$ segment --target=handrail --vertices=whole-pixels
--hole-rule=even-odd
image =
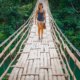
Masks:
[[[16,56],[14,58],[11,62],[8,67],[5,71],[0,78],[0,80],[2,80],[4,76],[5,76],[12,64],[16,59],[18,55],[19,55],[21,54],[17,52]],[[28,32],[28,35],[24,41],[22,43],[19,50],[19,52],[25,40],[28,38],[29,34]],[[19,42],[16,44],[19,44],[20,40]],[[15,47],[14,50],[16,49]],[[23,37],[23,36],[22,35],[22,37]]]
[[[27,24],[33,15],[33,14],[35,10],[35,7],[31,15],[25,23],[17,30],[10,36],[0,44],[0,48],[1,47],[8,41],[20,30]],[[37,2],[38,4],[38,1]]]
[[[77,80],[76,76],[76,77],[74,72],[76,70],[75,67],[77,67],[80,70],[80,60],[78,58],[80,57],[80,53],[79,50],[76,49],[71,42],[68,39],[62,32],[56,23],[50,11],[50,8],[48,7],[48,12],[51,15],[49,17],[50,18],[50,23],[51,23],[51,31],[53,36],[54,35],[55,38],[54,38],[57,44],[59,45],[58,47],[59,47],[61,55],[64,57],[65,60],[66,60],[66,65],[68,67],[68,69],[73,79],[73,80]],[[66,51],[69,56],[69,58],[71,58],[74,62],[75,65],[74,65],[74,70],[73,71],[69,63],[68,59],[66,58],[66,55],[64,54],[65,52]],[[77,54],[76,55],[73,53],[73,51]],[[70,47],[72,50],[70,50]],[[74,50],[72,51],[72,50]],[[77,57],[76,56],[77,55]],[[79,57],[77,58],[77,57]],[[48,4],[49,5],[49,4]],[[69,45],[69,46],[68,46]]]
[[[58,30],[59,32],[66,41],[70,46],[77,54],[80,58],[80,54],[79,50],[74,47],[74,46],[63,33],[56,23],[50,11],[50,9],[48,10],[50,15],[50,19],[51,19]]]
[[[75,51],[75,53],[77,53],[80,58],[80,52],[73,46],[72,43],[69,42],[69,40],[66,38],[66,36],[64,36],[64,34],[61,32],[61,30],[56,26],[55,29],[58,34],[60,39],[61,38],[61,39],[64,38],[69,45],[69,46],[71,46],[72,49]],[[62,38],[60,37],[60,33],[62,34]],[[63,44],[63,40],[61,40]],[[60,32],[59,31],[60,30]],[[80,66],[79,67],[80,68]],[[52,18],[51,19],[52,19]],[[53,23],[54,23],[54,22]],[[55,26],[55,25],[54,25]],[[58,29],[57,28],[58,28]],[[59,29],[59,30],[58,29]],[[68,46],[67,46],[68,47]],[[80,61],[79,62],[80,62]]]
[[[0,64],[0,68],[1,67],[7,58],[11,55],[12,55],[13,51],[14,51],[14,47],[7,55]],[[25,31],[23,35],[29,30],[30,27],[28,27],[26,31],[26,32]],[[21,39],[23,36],[20,38],[19,42]],[[17,42],[16,46],[18,44]],[[16,48],[16,47],[15,46],[15,48]]]
[[[70,80],[70,77],[69,73],[66,68],[66,65],[65,65],[61,55],[59,51],[59,49],[57,49],[61,60],[63,64],[63,68],[65,72],[63,72],[67,75],[65,76],[66,80]],[[54,32],[52,28],[54,27],[51,27],[52,39],[54,36],[55,38],[54,37],[55,43],[56,41],[59,45],[59,42],[55,33],[55,30]],[[49,4],[48,0],[47,1],[48,8],[47,6],[48,10],[49,15],[50,13],[49,17],[49,19],[51,15],[52,17],[52,15],[49,8]],[[51,20],[50,18],[49,22]],[[51,24],[49,25],[51,26]],[[54,34],[54,35],[53,36],[53,34]]]
[[[64,48],[65,50],[66,48],[66,50],[70,56],[73,60],[75,62],[76,60],[76,64],[80,70],[80,63],[78,59],[77,59],[75,55],[74,57],[74,55],[71,51],[67,45],[66,43],[65,45],[65,43],[57,30],[55,28],[55,30],[57,33],[61,41]]]
[[[74,47],[74,46],[68,39],[62,32],[54,20],[50,17],[53,21],[54,25],[56,26],[58,30],[61,34],[62,36],[70,46],[78,55],[80,58],[80,54],[79,50]]]
[[[21,33],[22,31],[23,33],[23,31],[27,26],[30,22],[29,20],[29,23],[25,26],[24,26],[22,30],[18,33],[17,34],[14,38],[14,40],[13,38],[10,42],[4,49],[0,54],[0,58],[3,56],[6,51],[12,44],[17,38]]]
[[[32,19],[32,17],[34,17],[34,12],[35,12],[36,7],[34,9],[31,15],[28,20],[16,31],[8,38],[5,41],[0,44],[0,47],[1,47],[8,42],[7,41],[9,41],[14,36],[17,38],[15,35],[15,33],[16,35],[19,35],[19,33],[18,32],[20,31],[20,33],[22,32],[20,31],[21,29],[23,30],[24,27],[27,27],[25,26],[27,24],[28,25],[30,23],[30,21]],[[6,46],[3,51],[0,53],[0,59],[3,55],[5,51],[8,49],[9,46]],[[14,40],[11,41],[14,42]],[[38,1],[37,4],[38,4]],[[37,5],[36,6],[37,6]],[[18,33],[18,34],[17,34]]]
[[[62,49],[61,46],[61,45],[57,37],[56,36],[55,31],[51,28],[52,37],[54,40],[54,42],[58,44],[61,49]],[[63,66],[65,70],[65,72],[67,75],[68,80],[70,79],[69,73],[68,72],[66,68],[66,67],[65,63],[64,66]],[[64,62],[60,53],[59,48],[58,51],[61,61],[64,63]],[[61,52],[63,53],[62,50]],[[58,46],[57,45],[57,47],[58,47]]]
[[[3,64],[5,63],[5,61],[8,59],[9,56],[13,60],[8,65],[4,72],[1,74],[0,80],[2,80],[3,78],[7,73],[9,69],[13,63],[15,61],[18,55],[20,55],[20,53],[17,52],[20,51],[21,48],[23,44],[24,45],[24,41],[27,40],[27,38],[29,37],[30,31],[31,30],[32,22],[35,15],[35,12],[38,5],[38,1],[36,2],[36,5],[30,17],[28,19],[17,31],[15,31],[11,36],[7,38],[5,41],[0,44],[0,47],[3,47],[7,42],[10,41],[9,44],[7,44],[2,51],[0,55],[0,59],[2,59],[1,63],[0,63],[0,67],[2,67]],[[17,40],[16,44],[14,46],[11,50],[9,50],[8,54],[6,54],[6,51],[9,49],[9,47]],[[16,51],[17,47],[20,45],[19,50],[16,52],[17,54],[15,54],[15,56],[13,58],[11,56],[14,55],[14,51]],[[26,36],[26,35],[28,35]],[[18,37],[20,37],[18,38]],[[20,38],[20,39],[19,39]]]
[[[62,49],[62,42],[61,44],[56,36],[55,31],[52,27],[51,31],[52,33],[52,38],[54,34],[55,37],[56,38],[54,38],[56,43],[58,44],[61,51],[61,55],[65,58],[66,62],[66,64],[72,76],[74,76],[74,80],[76,80],[76,78],[74,74],[69,65],[69,63],[65,55],[63,50]],[[65,48],[65,47],[64,46],[64,48]]]
[[[56,28],[59,32],[69,45],[77,54],[80,58],[80,54],[79,50],[74,47],[74,46],[63,33],[56,23],[50,11],[50,9],[48,10],[50,15],[50,21],[51,19],[54,24],[54,28],[56,25]]]
[[[25,35],[29,30],[31,26],[27,28],[27,29],[23,34],[20,39],[16,44],[13,49],[9,52],[7,56],[6,55],[1,63],[0,62],[0,67],[3,65],[6,60],[7,58],[8,60],[8,57],[12,55],[22,40]],[[0,76],[3,77],[1,76],[5,77],[3,76],[6,72],[6,70],[8,71],[9,64],[8,66],[4,73]],[[17,54],[16,53],[16,55],[17,55]],[[13,60],[13,59],[12,58],[12,60]],[[11,60],[11,62],[12,62],[12,61]]]
[[[1,47],[8,41],[20,30],[27,24],[31,17],[31,15],[26,22],[17,30],[10,36],[0,44],[0,48]]]

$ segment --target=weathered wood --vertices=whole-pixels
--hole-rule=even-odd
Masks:
[[[12,64],[20,53],[16,54],[15,58],[14,58],[5,71],[2,75],[1,74],[0,80],[2,80],[2,79],[7,73],[7,72]],[[25,40],[24,39],[20,47],[19,51],[20,51],[23,44],[28,37],[28,35]]]
[[[52,73],[49,74],[53,74],[51,75],[56,74],[57,74],[55,67],[54,61],[51,59],[51,61]],[[53,80],[57,80],[57,77],[55,76],[53,76]],[[50,72],[51,72],[51,71],[50,70]]]
[[[76,78],[73,72],[70,67],[67,59],[61,47],[60,46],[61,52],[66,61],[66,63],[71,74],[74,78],[74,80],[76,80]]]
[[[25,76],[23,76],[22,75],[21,80],[25,80]]]
[[[61,54],[58,50],[59,54],[62,64],[62,66],[64,70],[66,75],[65,78],[68,79],[70,78],[70,76],[67,70],[66,65],[65,63],[64,65],[64,61],[62,57],[62,54],[64,54],[61,50]]]
[[[66,50],[71,58],[72,58],[74,62],[78,67],[80,70],[80,62],[74,55],[71,51],[68,46],[66,46]]]
[[[23,32],[26,27],[26,25],[14,38],[13,40],[12,38],[12,40],[4,49],[1,53],[0,56],[0,58],[3,56],[6,51],[11,45],[18,37],[21,33],[22,32]]]
[[[49,80],[53,80],[52,71],[52,69],[48,69]]]
[[[33,24],[31,31],[30,36],[27,42],[25,42],[24,48],[22,52],[21,53],[19,60],[18,60],[16,65],[20,66],[17,69],[21,70],[17,73],[19,74],[16,73],[15,78],[17,75],[17,79],[20,80],[20,79],[22,80],[26,79],[24,80],[62,80],[60,79],[65,80],[64,77],[65,76],[63,71],[60,58],[56,49],[58,48],[55,45],[55,41],[53,41],[52,36],[50,31],[51,27],[48,25],[50,25],[49,22],[49,15],[47,12],[47,21],[46,25],[47,25],[46,31],[44,31],[44,34],[42,42],[38,40],[37,33],[36,35],[37,27],[37,26]],[[12,73],[10,74],[13,74],[13,70]]]
[[[44,70],[44,74],[45,74],[44,78],[45,80],[49,80],[48,77],[48,70]]]
[[[20,69],[19,72],[17,79],[17,80],[21,80],[22,75],[23,71],[23,69]]]
[[[10,52],[3,60],[0,65],[0,67],[1,67],[8,57],[14,53],[12,52],[14,52],[21,41],[23,37],[27,31],[26,31],[18,42],[15,46]],[[29,28],[28,27],[28,29],[29,29]],[[2,53],[1,52],[1,54],[2,54]]]
[[[44,75],[44,69],[40,69],[39,78],[41,80],[45,80],[44,77],[45,73]]]

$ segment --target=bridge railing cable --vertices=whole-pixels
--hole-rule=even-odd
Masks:
[[[72,80],[79,80],[80,78],[80,76],[78,75],[80,72],[80,53],[73,45],[68,39],[62,32],[61,30],[58,26],[53,18],[53,17],[51,13],[49,8],[48,10],[50,17],[50,23],[52,27],[51,28],[52,35],[59,48],[59,50],[63,59],[66,64],[66,66],[69,71],[72,78]],[[71,64],[72,61],[73,64]]]
[[[21,50],[22,46],[23,47],[25,40],[26,42],[30,33],[31,27],[33,23],[33,18],[34,20],[35,12],[38,4],[38,0],[36,4],[36,5],[31,15],[27,21],[16,31],[7,39],[3,42],[0,44],[0,51],[1,49],[0,54],[0,80],[2,80],[4,77],[8,72],[10,68],[18,57],[19,57]]]
[[[70,76],[68,71],[67,70],[66,65],[65,65],[63,60],[58,49],[58,46],[57,48],[58,54],[62,63],[62,67],[64,71],[65,77],[66,80],[70,80]],[[48,0],[46,0],[47,10],[47,11],[49,15],[50,18],[52,15],[50,11],[49,6]],[[51,24],[50,22],[50,26],[53,26]],[[50,20],[52,19],[48,20],[51,22]],[[52,30],[52,29],[51,28],[51,30]],[[52,36],[53,38],[53,35]],[[57,45],[56,44],[56,46],[57,46]]]

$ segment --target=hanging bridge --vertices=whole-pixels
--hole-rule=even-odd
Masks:
[[[0,45],[0,80],[80,80],[80,53],[70,42],[62,32],[57,25],[54,20],[51,14],[49,7],[48,0],[38,0],[32,13],[29,19],[13,34],[1,44]],[[38,26],[34,23],[35,13],[36,12],[39,1],[42,2],[43,2],[45,11],[46,11],[46,28],[44,31],[44,33],[43,40],[41,41],[38,40],[37,27]]]

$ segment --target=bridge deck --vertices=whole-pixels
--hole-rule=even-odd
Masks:
[[[25,46],[22,53],[21,54],[21,55],[13,69],[11,74],[10,75],[9,80],[65,80],[65,79],[61,63],[60,58],[57,51],[55,44],[52,38],[50,29],[48,15],[47,16],[47,28],[48,29],[44,30],[44,35],[43,40],[42,42],[38,40],[37,31],[37,26],[33,24],[30,35],[28,40],[25,44]]]

